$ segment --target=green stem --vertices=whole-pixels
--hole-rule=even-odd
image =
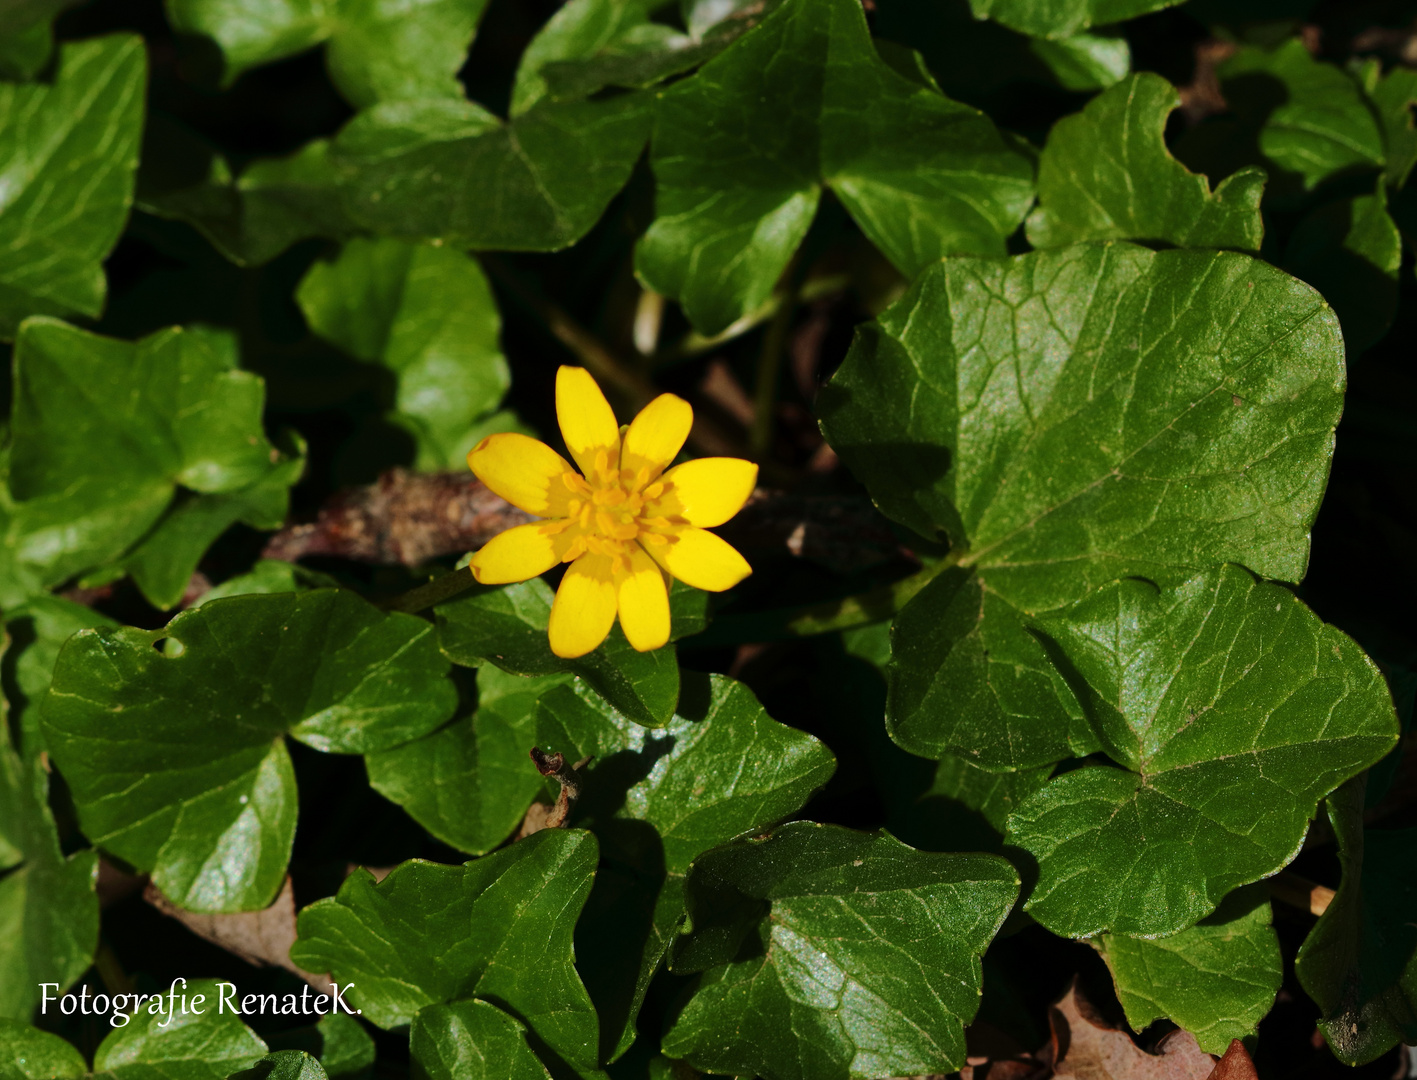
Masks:
[[[888,585],[826,603],[718,618],[701,634],[692,639],[694,644],[705,645],[788,640],[865,626],[892,618],[937,575],[958,563],[962,553],[953,553],[909,577]]]
[[[382,605],[385,610],[414,614],[435,606],[471,588],[477,584],[469,567],[463,567],[404,593]]]

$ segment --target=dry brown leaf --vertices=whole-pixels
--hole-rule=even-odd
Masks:
[[[1191,1033],[1177,1030],[1162,1039],[1154,1055],[1139,1048],[1127,1032],[1108,1027],[1082,995],[1075,984],[1049,1012],[1052,1030],[1056,1080],[1210,1080],[1216,1066],[1216,1059],[1202,1051]]]
[[[327,975],[307,973],[289,959],[289,950],[296,938],[296,908],[292,884],[288,875],[275,901],[267,908],[256,912],[225,914],[210,914],[190,912],[175,905],[150,882],[144,890],[144,899],[162,913],[177,920],[198,936],[240,957],[255,966],[279,966],[297,975],[322,994],[330,994],[332,984]]]
[[[1240,1040],[1233,1040],[1207,1080],[1258,1080],[1258,1075],[1252,1060]]]

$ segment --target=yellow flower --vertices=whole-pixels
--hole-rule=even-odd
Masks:
[[[751,573],[751,567],[731,545],[705,529],[722,524],[738,512],[755,487],[757,466],[735,458],[700,458],[664,471],[686,441],[692,421],[692,406],[674,394],[662,394],[646,406],[627,427],[621,428],[594,379],[585,369],[562,366],[557,373],[556,406],[562,437],[579,467],[580,475],[547,444],[516,433],[493,434],[468,453],[469,467],[488,488],[517,507],[544,520],[512,528],[495,537],[473,556],[469,565],[477,581],[486,584],[516,583],[539,575],[562,562],[570,563],[555,597],[549,623],[550,648],[558,657],[574,658],[592,651],[606,638],[618,614],[627,640],[640,652],[666,644],[671,629],[667,586],[671,576],[706,591],[725,591]]]

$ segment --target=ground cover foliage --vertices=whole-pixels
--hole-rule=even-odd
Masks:
[[[1403,0],[121,0],[0,4],[0,349],[4,350],[0,579],[0,1077],[343,1077],[861,1080],[902,1076],[1404,1076],[1417,1035],[1417,783],[1407,734],[1417,682],[1417,455],[1413,247],[1417,242],[1417,4]],[[588,656],[555,656],[546,637],[556,579],[479,587],[458,560],[525,516],[473,481],[463,461],[486,435],[522,431],[560,445],[552,397],[560,364],[591,370],[624,422],[662,390],[695,407],[686,455],[752,458],[761,490],[724,532],[756,572],[723,595],[674,586],[671,643],[641,654],[618,629]],[[351,1012],[311,1012],[334,981]]]

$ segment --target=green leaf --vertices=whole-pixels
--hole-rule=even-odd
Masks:
[[[348,995],[367,1019],[387,1029],[411,1023],[422,1009],[476,996],[493,1001],[530,1029],[533,1047],[545,1060],[559,1059],[580,1072],[594,1072],[597,1060],[596,1013],[573,965],[572,931],[589,891],[597,862],[597,845],[590,833],[549,828],[460,868],[413,860],[399,865],[378,884],[369,872],[356,869],[334,897],[319,901],[300,912],[299,938],[291,950],[291,960],[306,970],[329,971],[336,982],[353,984]]]
[[[1118,996],[1131,1027],[1139,1033],[1157,1019],[1168,1019],[1194,1035],[1203,1051],[1221,1056],[1232,1040],[1253,1037],[1260,1020],[1269,1012],[1283,979],[1283,965],[1278,938],[1271,925],[1270,905],[1263,886],[1248,886],[1229,895],[1212,915],[1180,933],[1154,940],[1110,934],[1100,936],[1096,943],[1113,975]]]
[[[101,314],[107,285],[101,264],[118,241],[131,206],[143,113],[146,67],[142,40],[135,35],[115,35],[62,45],[53,84],[0,84],[0,227],[0,340],[13,340],[20,321],[30,314]]]
[[[264,384],[258,376],[237,369],[235,336],[221,330],[170,328],[132,343],[91,334],[52,319],[32,318],[22,326],[14,352],[15,383],[9,489],[18,503],[11,511],[12,556],[24,574],[38,584],[56,584],[80,571],[114,561],[159,521],[180,485],[203,495],[232,495],[233,499],[197,501],[198,510],[179,510],[159,528],[158,550],[190,560],[194,542],[199,544],[230,513],[265,521],[279,505],[283,517],[284,488],[298,476],[297,462],[283,462],[262,431]],[[142,577],[159,600],[172,595],[171,570],[145,564]]]
[[[671,966],[678,970],[701,967],[695,960],[720,964],[707,972],[663,1039],[663,1052],[706,1071],[757,1075],[766,1080],[800,1080],[822,1076],[880,1077],[956,1071],[965,1061],[964,1026],[977,1010],[982,978],[980,958],[1010,910],[1019,886],[1013,867],[995,856],[917,852],[884,833],[872,835],[801,821],[783,827],[771,835],[718,849],[697,859],[686,883],[692,932],[677,945]],[[734,925],[723,920],[751,912],[751,917]]]
[[[118,1080],[222,1080],[253,1065],[267,1054],[267,1045],[230,1010],[219,1007],[219,984],[210,980],[193,980],[185,986],[185,996],[179,995],[176,1009],[155,1012],[153,1001],[143,1003],[124,1026],[117,1027],[106,1036],[94,1054],[93,1075]]]
[[[74,5],[79,0],[16,0],[0,13],[0,78],[22,81],[33,79],[48,63],[53,53],[54,39],[52,22],[65,9]]]
[[[1398,276],[1402,258],[1401,236],[1386,207],[1386,195],[1381,186],[1375,194],[1344,199],[1316,209],[1302,219],[1291,234],[1284,261],[1284,269],[1317,288],[1332,305],[1340,321],[1349,358],[1355,358],[1385,335],[1397,312],[1399,295]]]
[[[1098,95],[1078,114],[1061,119],[1052,129],[1039,162],[1039,206],[1028,218],[1027,235],[1034,247],[1052,247],[1083,240],[1129,239],[1178,247],[1218,247],[1257,252],[1264,236],[1259,209],[1265,178],[1261,169],[1248,168],[1226,179],[1213,193],[1205,177],[1190,172],[1170,154],[1163,139],[1167,116],[1180,105],[1180,95],[1164,78],[1150,73],[1138,73]]]
[[[944,531],[954,548],[947,568],[908,603],[895,622],[888,727],[900,746],[926,757],[952,753],[990,768],[1026,768],[1089,752],[1090,734],[1026,622],[1032,614],[1057,608],[1122,575],[1142,575],[1169,586],[1221,561],[1237,561],[1266,576],[1297,582],[1307,566],[1309,530],[1324,490],[1344,384],[1341,339],[1333,312],[1312,289],[1257,260],[1235,253],[1144,249],[1113,241],[997,260],[949,259],[928,271],[875,323],[862,327],[844,363],[817,400],[826,438],[885,513],[928,537]]]
[[[302,1050],[316,1057],[327,1076],[333,1080],[366,1072],[375,1064],[376,1049],[373,1039],[358,1020],[348,1014],[336,1011],[326,1014],[316,1024],[271,1036],[270,1045],[272,1050],[289,1049]]]
[[[60,1037],[30,1026],[26,1023],[0,1018],[0,1080],[56,1080],[86,1077],[89,1072],[84,1059],[72,1045]]]
[[[651,159],[656,179],[656,219],[636,249],[636,272],[655,291],[679,300],[697,330],[715,334],[765,301],[809,227],[824,185],[830,187],[872,242],[907,276],[948,253],[998,255],[1032,203],[1032,156],[1004,137],[984,114],[946,98],[931,84],[901,73],[876,54],[860,5],[852,0],[787,0],[758,26],[689,78],[660,93]]]
[[[650,727],[661,727],[673,716],[679,696],[680,678],[675,649],[668,647],[642,653],[631,648],[617,625],[604,644],[582,658],[569,660],[556,657],[551,651],[546,629],[554,594],[540,578],[508,586],[473,589],[435,609],[440,647],[448,658],[463,666],[477,666],[487,661],[511,673],[521,675],[572,674],[581,678],[613,707],[637,723]]]
[[[1397,740],[1397,720],[1383,676],[1353,641],[1315,616],[1287,588],[1258,581],[1240,567],[1223,566],[1167,590],[1133,578],[1106,586],[1064,612],[1037,620],[1059,667],[1070,680],[1106,753],[1118,766],[1088,766],[1055,778],[1009,817],[1008,842],[1036,858],[1039,878],[1024,908],[1048,929],[1065,936],[1088,937],[1107,930],[1146,938],[1174,934],[1204,918],[1230,890],[1274,874],[1296,855],[1320,798],[1382,757]]]
[[[488,283],[477,263],[460,250],[387,239],[349,241],[334,262],[315,263],[298,286],[295,296],[313,332],[360,360],[386,365],[399,378],[394,413],[416,433],[418,446],[415,467],[429,471],[463,468],[468,451],[476,444],[472,425],[496,411],[510,385],[510,373],[499,347],[500,317]]]
[[[528,1044],[524,1026],[490,1002],[479,1000],[465,1000],[446,1005],[433,1005],[423,1009],[415,1016],[410,1029],[410,1053],[420,1076],[433,1080],[549,1080],[548,1073]]]
[[[1270,169],[1274,193],[1308,191],[1330,177],[1343,172],[1380,169],[1386,162],[1383,133],[1355,78],[1335,65],[1315,59],[1298,39],[1291,39],[1270,53],[1253,47],[1243,48],[1218,68],[1223,92],[1243,130],[1257,130],[1257,147],[1263,163]]]
[[[92,608],[57,597],[41,595],[5,612],[5,630],[11,643],[0,660],[5,699],[9,706],[11,728],[21,757],[29,761],[45,749],[40,729],[38,705],[48,690],[54,666],[63,643],[73,634],[83,629],[102,627],[113,628],[119,624]]]
[[[268,1054],[250,1067],[230,1074],[229,1080],[327,1080],[327,1075],[320,1062],[313,1056],[303,1051],[291,1049],[276,1051]]]
[[[317,749],[341,753],[367,753],[418,737],[442,724],[454,710],[456,695],[428,624],[414,616],[382,613],[346,590],[322,590],[308,593],[228,598],[179,615],[163,630],[105,629],[77,633],[62,649],[42,712],[43,734],[76,800],[80,824],[92,841],[144,871],[173,903],[194,911],[257,910],[271,902],[284,877],[295,825],[296,783],[282,735],[289,735]]]
[[[1036,38],[1028,40],[1029,49],[1044,65],[1064,89],[1079,92],[1103,90],[1123,80],[1131,70],[1131,51],[1127,39],[1120,33],[1090,33],[1084,32],[1054,40]]]
[[[337,587],[336,579],[293,563],[276,560],[259,560],[248,573],[232,578],[213,587],[196,600],[190,607],[195,608],[214,600],[232,596],[308,591],[320,588]]]
[[[331,148],[331,162],[339,172],[347,211],[362,227],[379,234],[414,239],[440,239],[457,248],[553,251],[573,244],[593,226],[628,179],[648,135],[649,115],[642,96],[633,95],[595,102],[543,103],[507,124],[472,102],[436,99],[388,103],[363,111],[340,132]]]
[[[98,870],[97,853],[88,849],[67,858],[62,854],[56,827],[48,806],[48,776],[38,761],[22,762],[0,730],[0,1017],[27,1021],[46,993],[40,984],[49,982],[51,999],[57,982],[61,994],[89,968],[98,943],[99,913],[95,892]],[[0,1076],[4,1073],[3,1029],[0,1029]]]
[[[546,752],[561,751],[570,762],[592,755],[577,813],[596,833],[606,860],[579,926],[577,951],[601,1020],[602,1056],[612,1060],[628,1048],[642,1001],[684,914],[683,880],[693,859],[712,847],[782,819],[798,810],[833,774],[836,760],[817,739],[771,720],[748,687],[722,676],[687,675],[677,714],[664,729],[649,731],[619,714],[577,682],[551,691],[541,701],[537,741]]]
[[[968,0],[976,18],[990,18],[1022,33],[1041,38],[1062,38],[1097,24],[1115,23],[1172,6],[1181,0]]]
[[[228,86],[249,68],[287,57],[327,41],[327,64],[332,81],[352,104],[360,108],[378,101],[432,97],[462,98],[462,89],[455,76],[463,63],[487,0],[264,0],[167,0],[168,17],[178,32],[211,37],[220,46],[225,60],[223,83]]]
[[[477,703],[475,712],[465,712],[437,731],[393,748],[365,756],[371,786],[443,842],[470,854],[483,854],[498,846],[516,829],[544,782],[528,754],[537,741],[535,711],[542,696],[568,679],[564,674],[529,678],[508,674],[488,664],[477,671]]]
[[[1386,164],[1384,178],[1390,189],[1395,191],[1402,188],[1417,161],[1417,135],[1412,108],[1417,102],[1417,71],[1398,65],[1382,76],[1380,64],[1372,62],[1361,72],[1363,86],[1378,115],[1383,134]]]
[[[1343,876],[1338,891],[1299,950],[1294,969],[1303,987],[1323,1013],[1319,1025],[1336,1057],[1347,1064],[1358,1065],[1373,1061],[1399,1042],[1417,1042],[1417,931],[1411,915],[1417,902],[1417,828],[1383,830],[1363,828],[1365,782],[1354,779],[1328,799],[1328,815],[1338,839]]]
[[[229,527],[239,522],[256,529],[273,530],[283,526],[289,507],[289,490],[301,477],[305,468],[304,443],[298,443],[293,456],[278,456],[273,452],[273,466],[264,478],[238,492],[194,495],[178,502],[122,561],[121,566],[128,571],[147,600],[157,608],[169,611],[183,599],[189,582],[205,552]]]
[[[316,140],[285,158],[256,160],[234,178],[225,158],[177,125],[155,114],[151,122],[154,132],[145,145],[145,159],[136,200],[137,208],[161,218],[186,222],[204,236],[226,258],[239,266],[257,266],[271,260],[298,241],[313,237],[344,239],[359,231],[344,209],[337,173],[329,159],[329,140]]]
[[[523,53],[512,94],[512,115],[519,115],[547,96],[562,99],[584,98],[605,87],[647,87],[704,63],[760,22],[780,0],[729,0],[725,3],[691,5],[689,25],[682,31],[650,18],[664,4],[658,0],[571,0],[552,16]]]

